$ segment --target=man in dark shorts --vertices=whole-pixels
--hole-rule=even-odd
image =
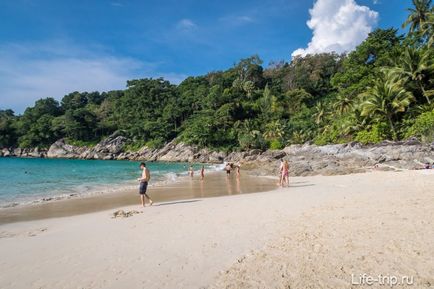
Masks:
[[[227,177],[229,177],[231,172],[232,166],[232,164],[231,163],[227,163],[225,167],[225,169]]]
[[[140,169],[142,170],[142,174],[141,178],[138,178],[139,183],[140,181],[139,192],[142,206],[145,207],[146,202],[145,199],[146,197],[149,201],[150,205],[154,204],[153,203],[153,202],[146,192],[147,190],[148,183],[150,179],[150,172],[146,166],[146,165],[143,161],[140,165]]]

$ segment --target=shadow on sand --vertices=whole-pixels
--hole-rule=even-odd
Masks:
[[[289,188],[294,187],[307,187],[314,186],[314,184],[298,184],[300,185],[296,184],[291,184],[290,182],[289,187]]]
[[[177,204],[192,203],[202,201],[200,200],[186,200],[184,201],[180,201],[168,202],[152,205],[154,206],[158,206],[173,205]]]

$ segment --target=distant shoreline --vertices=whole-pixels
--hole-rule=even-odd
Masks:
[[[125,145],[128,141],[124,136],[113,134],[93,147],[79,147],[67,144],[63,139],[57,141],[48,150],[30,149],[1,150],[0,156],[20,156],[37,157],[42,155],[48,158],[99,160],[159,161],[175,163],[179,162],[221,164],[228,162],[240,164],[260,175],[277,175],[278,161],[286,158],[290,164],[290,176],[329,175],[338,175],[365,172],[376,166],[382,167],[386,169],[417,169],[422,167],[420,163],[434,163],[434,143],[422,143],[418,139],[412,138],[405,141],[384,141],[377,144],[365,145],[355,142],[339,144],[333,144],[320,146],[308,143],[301,145],[289,145],[282,149],[272,150],[251,149],[240,151],[223,152],[186,144],[182,142],[171,141],[159,149],[152,149],[145,146],[136,151],[125,151]]]

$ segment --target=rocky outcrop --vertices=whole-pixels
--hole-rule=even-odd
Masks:
[[[103,159],[107,160],[114,159],[123,152],[124,147],[128,140],[127,138],[117,133],[115,133],[103,140],[93,147],[80,147],[72,145],[66,143],[64,139],[57,140],[53,145],[51,145],[47,153],[47,158],[63,158],[86,159]]]
[[[98,143],[95,147],[89,149],[80,154],[79,158],[84,159],[99,159],[108,160],[117,159],[118,155],[123,152],[124,148],[128,141],[126,137],[119,134],[119,133],[115,132],[115,133]]]
[[[125,152],[118,155],[117,158],[119,160],[123,160],[127,159],[134,160],[162,161],[173,162],[191,162],[214,163],[223,163],[227,153],[221,152],[211,151],[207,149],[199,149],[198,147],[185,144],[185,143],[173,141],[166,144],[162,149],[152,149],[145,146],[137,152]]]
[[[47,153],[47,157],[50,158],[79,158],[77,157],[88,148],[85,147],[81,147],[75,146],[68,144],[66,144],[64,139],[60,139],[50,146],[50,147]]]
[[[5,148],[3,148],[0,152],[0,156],[3,157],[10,157],[11,155],[11,153],[9,149]]]
[[[195,146],[191,146],[181,142],[172,141],[167,144],[161,149],[152,149],[146,146],[137,151],[125,151],[125,146],[128,142],[127,138],[118,134],[114,134],[99,143],[93,148],[73,146],[65,143],[63,139],[59,140],[52,145],[48,151],[47,157],[52,158],[75,158],[79,159],[126,160],[136,160],[178,162],[191,162],[214,163],[223,163],[227,153],[213,151],[206,149],[201,149]]]
[[[120,133],[114,133],[93,147],[79,147],[68,144],[62,139],[55,142],[48,151],[40,149],[1,149],[0,156],[4,156],[63,158],[118,160],[183,162],[218,163],[229,162],[242,164],[243,168],[253,170],[259,174],[277,174],[280,159],[287,159],[290,164],[290,174],[300,176],[314,175],[318,174],[331,175],[361,172],[373,167],[377,169],[406,169],[421,168],[424,162],[434,162],[434,144],[421,144],[416,138],[403,142],[384,142],[379,144],[366,146],[359,143],[353,143],[318,146],[310,144],[289,146],[281,150],[271,150],[263,151],[256,149],[246,151],[226,153],[198,147],[175,141],[169,142],[161,149],[153,149],[146,146],[137,151],[126,151],[126,145],[130,141]]]
[[[34,148],[27,148],[23,149],[19,148],[12,149],[6,148],[4,148],[0,150],[0,157],[21,157],[38,158],[42,158],[46,157],[47,151],[46,149]]]
[[[434,143],[430,145],[424,145],[413,139],[406,142],[385,142],[375,145],[364,146],[358,143],[341,144],[320,146],[312,145],[294,145],[287,147],[281,151],[267,151],[258,156],[254,162],[245,162],[248,166],[264,174],[277,173],[279,165],[276,161],[284,154],[284,158],[288,160],[290,165],[290,174],[297,176],[318,175],[316,174],[329,175],[346,174],[362,172],[372,168],[384,170],[409,169],[422,168],[422,163],[429,162],[434,163]]]

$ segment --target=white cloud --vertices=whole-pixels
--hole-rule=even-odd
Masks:
[[[299,55],[304,56],[308,54],[313,54],[325,52],[335,52],[339,53],[351,51],[365,39],[377,23],[378,17],[378,13],[365,6],[360,6],[353,0],[317,0],[310,12],[311,18],[307,23],[308,27],[313,30],[313,36],[307,48],[302,48],[295,50],[292,54],[293,57]]]
[[[232,15],[230,16],[226,16],[219,18],[219,21],[227,24],[235,26],[251,23],[255,22],[255,19],[250,16],[244,15],[238,15],[236,16]]]
[[[243,22],[252,22],[254,21],[251,17],[247,16],[240,16],[236,17],[237,20]]]
[[[177,24],[177,28],[180,30],[186,31],[190,31],[196,29],[197,27],[196,23],[195,23],[190,19],[181,19]]]
[[[122,3],[118,2],[110,2],[110,5],[116,7],[123,7],[124,5]]]
[[[33,105],[35,100],[45,97],[53,97],[59,100],[66,94],[75,91],[105,91],[125,88],[127,80],[135,78],[152,77],[163,77],[178,84],[185,76],[174,73],[158,73],[158,63],[146,63],[136,59],[110,55],[98,47],[86,48],[75,46],[70,43],[52,42],[43,44],[14,44],[0,45],[0,109],[11,108],[20,114],[26,106]]]

